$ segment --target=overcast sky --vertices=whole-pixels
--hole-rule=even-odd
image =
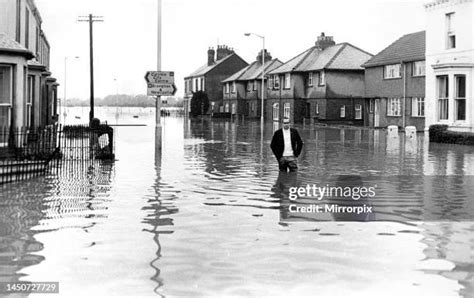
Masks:
[[[246,31],[254,32],[266,36],[266,47],[273,57],[285,62],[313,45],[321,31],[334,38],[336,42],[349,42],[373,54],[377,53],[404,34],[425,30],[425,15],[423,4],[427,0],[399,0],[395,1],[381,0],[334,0],[328,1],[298,0],[163,0],[163,21],[162,70],[175,71],[179,97],[183,95],[183,78],[207,62],[207,49],[211,46],[216,47],[218,42],[234,48],[237,54],[251,64],[262,46],[260,38],[243,36]],[[105,18],[103,23],[94,23],[95,69],[95,93],[98,98],[111,94],[146,94],[145,71],[156,69],[157,13],[157,0],[36,0],[43,22],[43,27],[51,46],[51,69],[60,84],[59,96],[63,98],[64,56],[79,56],[79,60],[67,59],[67,97],[87,99],[89,95],[89,54],[88,23],[76,22],[77,17],[91,13]]]

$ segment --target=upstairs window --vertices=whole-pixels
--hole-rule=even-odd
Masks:
[[[228,94],[229,92],[229,83],[226,83],[225,86],[225,94]]]
[[[313,73],[311,72],[309,73],[308,74],[307,85],[309,86],[313,86]]]
[[[358,104],[356,104],[355,107],[355,119],[359,120],[362,119],[362,105]]]
[[[284,87],[285,89],[289,89],[290,87],[291,79],[291,75],[290,73],[286,73],[284,79]]]
[[[274,75],[274,89],[279,89],[280,87],[280,82],[279,77],[278,75]]]
[[[447,49],[451,49],[456,47],[456,37],[454,29],[455,14],[453,13],[450,13],[446,14],[446,37]]]
[[[412,76],[417,77],[421,76],[425,76],[425,61],[418,61],[413,63]]]
[[[325,85],[325,72],[323,71],[322,70],[319,74],[319,80],[318,85],[323,86]]]
[[[401,64],[393,64],[391,65],[385,65],[384,68],[384,79],[388,79],[401,78]]]
[[[345,118],[346,116],[346,107],[344,104],[342,107],[341,105],[340,112],[340,118]]]
[[[253,91],[256,91],[257,90],[257,86],[258,82],[257,80],[254,80],[253,85]]]
[[[268,79],[268,89],[273,89],[273,76],[270,76]]]
[[[232,82],[232,93],[235,93],[236,91],[236,82],[234,82],[236,81]]]

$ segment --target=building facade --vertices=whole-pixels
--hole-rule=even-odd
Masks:
[[[426,99],[426,131],[432,124],[446,124],[450,130],[474,132],[474,105],[473,101],[474,71],[474,2],[470,0],[437,0],[424,4],[427,16],[426,39]]]
[[[42,20],[39,12],[33,0],[0,0],[0,87],[0,127],[42,127],[56,122],[58,118],[57,103],[57,84],[49,71],[50,55],[50,46],[42,29]]]
[[[331,36],[326,36],[323,32],[318,38],[315,45],[269,73],[268,94],[268,99],[266,103],[266,118],[275,121],[279,121],[284,117],[289,117],[291,121],[300,122],[306,119],[313,121],[331,123],[340,123],[362,125],[364,120],[364,69],[360,66],[372,57],[372,55],[348,43],[336,44]]]
[[[194,92],[199,91],[204,91],[208,96],[210,103],[210,109],[209,113],[223,113],[225,109],[223,102],[223,87],[221,82],[236,72],[249,65],[230,48],[224,45],[219,45],[215,51],[212,47],[208,51],[208,59],[207,63],[186,77],[184,78],[185,82],[185,95],[184,93],[185,106],[187,106],[189,112],[190,101]]]
[[[265,50],[264,56],[262,55],[262,51],[258,54],[256,60],[249,65],[223,81],[224,111],[233,115],[242,115],[248,118],[257,118],[261,116],[262,80],[263,60],[265,67],[265,73],[269,72],[283,64],[282,62],[277,59],[272,59],[271,55]],[[265,85],[264,90],[264,101],[267,96],[267,76],[265,76],[264,81]]]
[[[419,132],[423,130],[425,125],[425,31],[405,35],[401,37],[364,64],[365,70],[365,92],[367,100],[365,112],[365,125],[371,127],[379,127],[384,128],[390,125],[395,125],[402,128],[409,126],[415,126]]]

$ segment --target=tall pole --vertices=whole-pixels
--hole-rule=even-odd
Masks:
[[[95,16],[91,14],[87,15],[89,16],[83,16],[79,17],[79,22],[89,22],[89,31],[90,53],[90,105],[89,122],[92,123],[92,119],[94,118],[94,73],[93,50],[93,23],[96,22],[103,22],[102,18],[104,17],[99,16]]]
[[[64,84],[63,105],[64,109],[63,114],[64,123],[62,124],[65,124],[66,120],[66,97],[66,89],[67,71],[67,56],[65,56],[64,61]]]
[[[264,102],[265,86],[264,82],[265,74],[265,37],[262,37],[263,42],[262,55],[262,77],[261,104],[261,124],[263,128],[264,120]]]
[[[94,73],[93,52],[93,21],[92,14],[89,14],[89,28],[90,48],[90,112],[89,123],[91,124],[94,117]]]
[[[162,36],[162,0],[158,0],[158,10],[157,31],[157,71],[161,71],[161,58]],[[157,96],[156,99],[156,125],[157,127],[161,127],[161,96]]]

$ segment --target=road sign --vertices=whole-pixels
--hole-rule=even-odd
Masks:
[[[148,83],[148,89],[147,95],[150,96],[174,96],[176,93],[177,89],[174,83],[170,84],[164,84],[158,83],[160,84],[152,83]]]
[[[148,71],[145,76],[146,83],[165,84],[173,84],[174,82],[174,72],[170,71]]]

